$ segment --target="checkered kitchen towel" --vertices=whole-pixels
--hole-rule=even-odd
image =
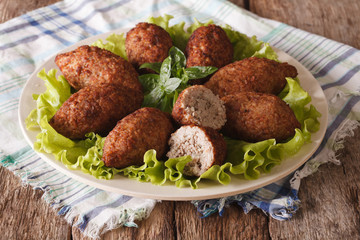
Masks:
[[[284,51],[298,60],[312,73],[322,86],[329,104],[329,122],[325,138],[318,150],[302,169],[286,179],[249,193],[221,199],[192,202],[205,217],[218,210],[221,214],[225,205],[235,202],[242,206],[246,212],[255,206],[260,208],[276,219],[289,219],[298,206],[297,192],[300,185],[300,179],[314,172],[320,164],[330,161],[337,162],[334,151],[342,147],[344,137],[350,135],[358,125],[360,104],[359,87],[360,52],[352,47],[270,20],[260,18],[228,2],[217,0],[101,0],[67,0],[47,7],[36,10],[0,25],[0,160],[2,165],[21,177],[24,182],[44,191],[44,198],[70,222],[78,216],[78,220],[75,224],[88,236],[96,237],[105,231],[122,225],[135,226],[134,220],[140,220],[148,216],[155,205],[157,201],[129,197],[100,190],[78,182],[64,175],[42,161],[25,141],[20,131],[17,120],[19,97],[23,87],[30,74],[49,57],[64,48],[88,37],[122,27],[133,27],[137,22],[145,20],[149,16],[169,14],[174,16],[173,24],[183,21],[190,23],[194,17],[203,22],[212,19],[216,22],[227,23],[239,31],[259,38]]]

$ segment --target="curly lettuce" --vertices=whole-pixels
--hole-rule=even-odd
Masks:
[[[71,95],[71,88],[70,86],[63,76],[56,77],[57,70],[53,69],[47,73],[43,70],[39,72],[37,76],[43,80],[47,89],[45,92],[38,95],[34,93],[33,97],[36,102],[37,108],[31,111],[25,122],[28,129],[40,128],[40,132],[37,136],[34,145],[34,149],[39,152],[50,153],[54,155],[55,159],[61,161],[68,169],[81,169],[84,173],[88,173],[99,179],[110,179],[119,171],[118,169],[105,167],[103,161],[101,161],[103,143],[105,139],[98,135],[90,132],[85,140],[75,141],[65,137],[55,131],[48,122],[54,116],[56,112],[61,106]]]
[[[183,170],[186,163],[191,161],[191,157],[187,156],[161,161],[157,159],[155,150],[148,150],[144,155],[144,164],[140,166],[132,166],[122,169],[118,169],[106,167],[101,159],[103,146],[105,138],[90,132],[85,140],[74,141],[59,134],[50,126],[49,121],[60,107],[71,96],[71,88],[63,76],[56,77],[56,70],[52,69],[47,73],[43,69],[37,76],[44,80],[47,90],[43,93],[33,97],[36,102],[37,107],[31,112],[26,120],[27,129],[40,128],[34,147],[36,151],[50,153],[70,169],[78,169],[100,179],[111,179],[115,174],[120,173],[130,178],[143,182],[150,182],[157,185],[162,185],[166,182],[172,182],[177,187],[190,187],[196,189],[201,179],[208,179],[221,184],[228,184],[231,180],[231,174],[240,175],[249,180],[258,178],[262,172],[269,172],[275,166],[280,164],[282,160],[297,153],[304,144],[311,142],[311,133],[319,130],[320,124],[318,119],[321,115],[313,105],[308,106],[311,101],[309,94],[302,89],[297,79],[287,78],[287,85],[278,96],[290,105],[301,125],[301,129],[297,129],[294,136],[283,143],[277,143],[274,139],[270,139],[255,143],[249,143],[234,139],[226,138],[227,148],[227,157],[225,163],[220,166],[213,166],[199,177],[189,177],[183,174]],[[234,47],[234,61],[253,56],[262,57],[277,60],[277,55],[269,45],[258,40],[254,37],[248,37],[244,34],[234,31],[228,26],[222,26]],[[196,20],[190,27],[184,30],[184,22],[171,26],[169,22],[172,16],[166,15],[162,17],[151,18],[147,21],[156,24],[168,31],[174,42],[175,46],[184,51],[188,39],[193,31],[199,27],[213,22],[203,23]],[[96,41],[93,45],[106,49],[126,58],[126,54],[124,45],[125,39],[123,34],[111,34],[105,43],[101,40]]]
[[[119,34],[115,34],[113,33],[106,38],[107,43],[104,43],[102,39],[97,40],[96,42],[91,45],[96,46],[100,48],[105,49],[114,53],[115,54],[116,54],[127,60],[127,58],[125,46],[125,40],[124,33]]]

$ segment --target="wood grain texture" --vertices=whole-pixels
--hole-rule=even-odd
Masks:
[[[28,1],[18,0],[1,0],[0,3],[0,23],[21,15],[24,14],[29,11],[42,7],[58,2],[60,0],[32,0]]]
[[[39,190],[34,190],[29,186],[22,186],[21,180],[8,170],[0,166],[0,235],[0,239],[8,240],[17,239],[24,239],[28,240],[35,239],[41,240],[46,239],[71,239],[71,228],[63,218],[59,217],[55,211],[41,198],[43,192]]]
[[[255,210],[246,215],[240,207],[235,205],[227,208],[222,216],[216,213],[206,218],[199,218],[201,217],[197,212],[193,205],[189,202],[176,202],[175,213],[175,221],[176,225],[177,239],[215,239],[213,240],[222,239],[252,239],[263,240],[270,239],[268,228],[268,218],[259,210]]]
[[[247,9],[248,9],[249,5],[248,7],[249,1],[247,0],[228,0],[237,6]]]
[[[241,208],[235,205],[227,208],[223,216],[214,215],[204,219],[200,218],[192,204],[188,202],[164,202],[157,205],[149,218],[138,223],[139,228],[131,228],[121,227],[105,234],[100,239],[115,239],[360,239],[360,177],[358,173],[360,169],[360,129],[357,129],[354,137],[347,138],[344,149],[339,152],[342,164],[340,166],[329,164],[320,167],[319,172],[303,180],[300,192],[301,207],[291,221],[281,222],[271,219],[259,210],[253,210],[248,214],[244,214]],[[245,8],[261,16],[281,21],[296,27],[360,48],[360,19],[358,15],[360,8],[360,1],[312,0],[230,0],[235,4]],[[0,166],[0,239],[86,239],[77,228],[69,225],[60,217],[41,198],[42,192],[21,185],[21,181],[6,169]],[[46,6],[58,0],[0,0],[0,23],[36,8]]]
[[[301,29],[350,45],[356,48],[360,48],[360,27],[360,18],[358,14],[360,11],[360,1],[350,0],[316,0],[318,1],[310,0],[250,0],[249,6],[251,11],[260,16],[280,21]]]

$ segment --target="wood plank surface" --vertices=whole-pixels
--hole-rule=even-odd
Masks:
[[[291,221],[281,222],[268,217],[259,210],[254,210],[245,215],[239,206],[232,206],[226,210],[222,217],[216,214],[204,219],[200,218],[196,210],[190,202],[175,202],[165,201],[157,205],[148,219],[138,223],[139,228],[131,228],[121,227],[103,235],[100,239],[353,239],[360,238],[360,177],[358,173],[360,169],[360,129],[357,129],[354,137],[347,138],[345,142],[345,148],[338,152],[342,165],[329,164],[321,166],[319,172],[303,180],[299,195],[302,202],[301,207]],[[360,48],[360,17],[357,17],[360,9],[360,1],[306,0],[230,0],[237,5],[244,7],[261,16],[277,20],[308,31]],[[4,168],[0,166],[0,234],[0,239],[85,239],[77,228],[67,224],[41,197],[42,191],[22,186],[20,179]],[[57,2],[57,0],[0,0],[0,23],[31,10]]]
[[[0,3],[0,23],[21,15],[24,14],[29,11],[42,7],[58,2],[60,0],[1,0]]]
[[[313,33],[341,42],[352,46],[356,48],[360,48],[360,33],[359,29],[360,19],[358,15],[360,11],[360,2],[355,0],[305,0],[301,1],[287,0],[250,0],[250,11],[251,11],[260,16],[276,20]]]
[[[64,219],[57,215],[56,211],[51,208],[41,197],[43,193],[41,190],[34,190],[29,186],[22,186],[21,180],[8,170],[3,167],[0,167],[0,235],[0,239],[6,240],[19,239],[71,239],[71,228]]]
[[[237,239],[255,239],[253,238],[266,240],[270,238],[268,226],[268,218],[259,209],[251,211],[247,216],[240,207],[235,205],[225,210],[224,216],[219,216],[219,214],[214,214],[206,218],[201,218],[194,207],[190,202],[176,202],[175,213],[175,220],[177,232],[177,239],[230,239],[228,240]]]

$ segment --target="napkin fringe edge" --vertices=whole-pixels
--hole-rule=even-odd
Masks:
[[[346,138],[354,136],[356,129],[360,127],[360,123],[356,120],[346,119],[336,131],[332,134],[334,140],[327,142],[328,146],[328,150],[323,149],[321,153],[317,156],[307,162],[302,169],[296,171],[293,177],[290,181],[291,188],[298,190],[300,186],[300,180],[318,171],[318,168],[323,164],[331,162],[337,165],[342,164],[338,158],[337,152],[345,147],[344,144]]]

